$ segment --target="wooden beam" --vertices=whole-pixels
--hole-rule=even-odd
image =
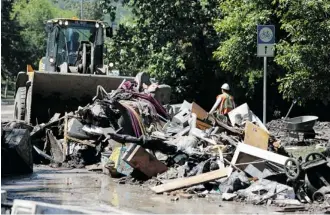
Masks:
[[[79,140],[79,139],[68,136],[67,135],[67,140],[71,140],[81,144],[87,145],[92,147],[96,147],[95,144],[91,143],[87,140]]]
[[[243,135],[243,131],[239,129],[237,129],[233,127],[229,126],[226,124],[215,118],[213,119],[215,119],[217,124],[223,128],[235,134],[242,135]]]
[[[175,180],[166,184],[164,184],[150,188],[156,193],[161,193],[169,191],[171,191],[183,188],[192,186],[211,181],[225,177],[226,177],[230,168],[223,168],[225,169],[221,169],[205,173],[190,177]]]

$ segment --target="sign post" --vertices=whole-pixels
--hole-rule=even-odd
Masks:
[[[274,57],[275,34],[275,26],[273,25],[258,25],[257,28],[257,56],[259,57],[263,57],[264,59],[264,68],[263,89],[263,122],[265,126],[266,124],[266,109],[267,93],[266,95],[267,90],[266,85],[267,87],[267,57]]]

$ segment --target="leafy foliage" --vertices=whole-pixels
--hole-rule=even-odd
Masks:
[[[46,41],[47,40],[46,33],[44,29],[44,22],[51,18],[61,17],[65,18],[74,16],[73,12],[61,9],[55,6],[55,4],[48,0],[31,0],[27,2],[26,0],[18,0],[13,3],[13,7],[11,15],[11,19],[15,22],[16,20],[21,29],[20,34],[22,41],[20,49],[28,51],[30,63],[36,66],[39,60],[43,55],[45,51]]]
[[[134,75],[140,71],[147,71],[161,82],[171,85],[174,90],[173,102],[180,102],[184,99],[197,102],[207,109],[211,106],[223,82],[229,82],[237,103],[248,102],[250,107],[257,113],[261,108],[263,67],[263,59],[256,56],[257,45],[256,25],[261,24],[274,24],[276,29],[276,49],[275,58],[268,58],[268,100],[269,111],[282,110],[286,107],[283,98],[289,100],[300,97],[300,101],[312,110],[314,105],[321,102],[326,105],[330,100],[330,20],[330,0],[302,0],[298,1],[284,0],[172,0],[162,1],[140,0],[104,0],[100,1],[84,1],[83,19],[102,19],[116,25],[115,37],[107,41],[108,61],[115,63],[115,69],[119,69],[122,75]],[[80,16],[80,2],[65,0],[59,2],[55,0],[3,1],[2,14],[2,52],[2,75],[13,74],[25,69],[26,63],[36,63],[44,53],[45,43],[44,21],[50,18]]]
[[[96,0],[97,1],[83,1],[83,11],[82,9],[83,16],[82,18],[85,19],[96,20],[100,20],[102,19],[104,14],[103,13],[101,2]],[[76,16],[80,17],[81,9],[81,5],[80,1],[63,0],[61,7],[66,10],[73,11]]]
[[[10,19],[10,12],[12,9],[12,1],[2,1],[1,16],[1,48],[2,52],[1,59],[1,76],[4,78],[15,75],[23,68],[22,65],[26,66],[26,60],[28,56],[28,52],[21,48],[22,44],[22,39],[20,33],[21,28],[17,22]]]
[[[240,87],[244,97],[249,96],[254,96],[256,85],[260,85],[263,75],[263,59],[257,57],[257,46],[256,42],[257,38],[256,31],[257,24],[274,24],[278,27],[276,17],[273,16],[276,6],[272,4],[272,0],[258,1],[234,0],[222,0],[219,5],[219,9],[222,13],[221,17],[215,20],[215,28],[218,33],[221,34],[221,41],[219,46],[213,55],[220,61],[220,65],[223,70],[234,73],[237,82],[236,86]],[[268,59],[268,79],[271,78],[271,82],[279,75],[277,66],[273,63],[271,59]],[[281,35],[278,32],[276,36]]]
[[[181,101],[185,99],[191,100],[195,98],[197,101],[204,102],[212,103],[217,90],[214,90],[221,84],[216,84],[215,74],[218,70],[217,63],[213,60],[212,53],[218,44],[218,37],[213,27],[212,19],[218,15],[216,0],[200,1],[195,0],[189,1],[180,0],[158,1],[137,0],[137,1],[126,2],[132,9],[134,20],[128,24],[120,24],[116,35],[111,44],[110,53],[110,58],[118,62],[120,71],[124,73],[133,75],[142,70],[149,72],[161,82],[166,83],[173,86],[175,93],[174,97],[176,101]],[[211,95],[211,99],[206,98],[207,93]]]
[[[297,1],[281,0],[267,1],[222,0],[219,8],[222,12],[222,17],[216,21],[215,26],[217,31],[222,35],[220,46],[214,54],[216,58],[220,60],[222,68],[227,71],[232,71],[238,76],[242,78],[241,85],[250,89],[255,89],[255,85],[262,76],[262,70],[261,59],[256,58],[256,24],[274,24],[277,30],[276,35],[278,43],[275,58],[275,62],[271,62],[268,68],[271,76],[271,83],[275,82],[274,78],[278,78],[280,92],[282,92],[285,98],[291,99],[301,97],[301,101],[320,99],[314,95],[320,91],[324,92],[321,97],[323,101],[329,101],[329,94],[330,90],[328,85],[329,67],[330,54],[329,49],[330,26],[329,15],[330,1]]]
[[[285,98],[293,98],[300,97],[301,101],[314,100],[326,103],[330,102],[330,88],[329,84],[330,78],[330,1],[298,1],[280,0],[277,15],[281,17],[280,23],[282,29],[288,33],[287,37],[281,39],[277,47],[278,51],[276,62],[284,68],[287,72],[285,76],[279,79],[280,85],[280,92],[282,92]]]

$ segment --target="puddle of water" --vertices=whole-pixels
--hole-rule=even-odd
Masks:
[[[250,205],[227,202],[221,202],[220,196],[215,196],[203,199],[198,198],[194,199],[181,199],[173,203],[170,197],[163,195],[157,195],[147,188],[139,186],[125,185],[120,185],[113,181],[113,179],[106,175],[88,172],[87,170],[55,170],[48,167],[36,167],[34,174],[30,176],[18,177],[14,179],[8,178],[2,178],[2,189],[7,190],[9,198],[27,199],[29,200],[40,201],[57,204],[73,205],[77,206],[86,207],[90,209],[102,209],[107,210],[107,207],[111,206],[131,212],[148,213],[229,213],[272,213],[276,209],[272,207],[258,207]]]

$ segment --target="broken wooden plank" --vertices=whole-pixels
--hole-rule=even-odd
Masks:
[[[278,212],[290,212],[300,211],[304,211],[308,210],[304,207],[306,206],[288,206],[290,207],[286,207],[282,209],[275,211]]]
[[[150,188],[156,193],[161,193],[169,191],[177,190],[178,189],[192,186],[222,178],[227,176],[230,168],[223,168],[225,169],[221,169],[206,173],[201,174],[194,176],[175,180],[175,181],[164,184]]]
[[[132,167],[139,170],[140,171],[149,177],[157,176],[157,174],[160,174],[168,170],[167,166],[160,161],[149,153],[142,147],[138,145],[132,144],[123,157],[123,160],[127,163]]]
[[[243,135],[243,132],[240,130],[236,128],[234,128],[222,122],[216,118],[215,119],[217,124],[223,128],[235,134],[242,135]]]
[[[262,149],[267,150],[268,146],[269,135],[265,130],[254,124],[248,121],[247,120],[245,128],[245,132],[244,143],[249,145],[257,147]]]
[[[71,140],[81,144],[87,145],[92,147],[96,147],[95,144],[90,143],[88,140],[79,140],[79,139],[68,136],[66,136],[67,140]]]

